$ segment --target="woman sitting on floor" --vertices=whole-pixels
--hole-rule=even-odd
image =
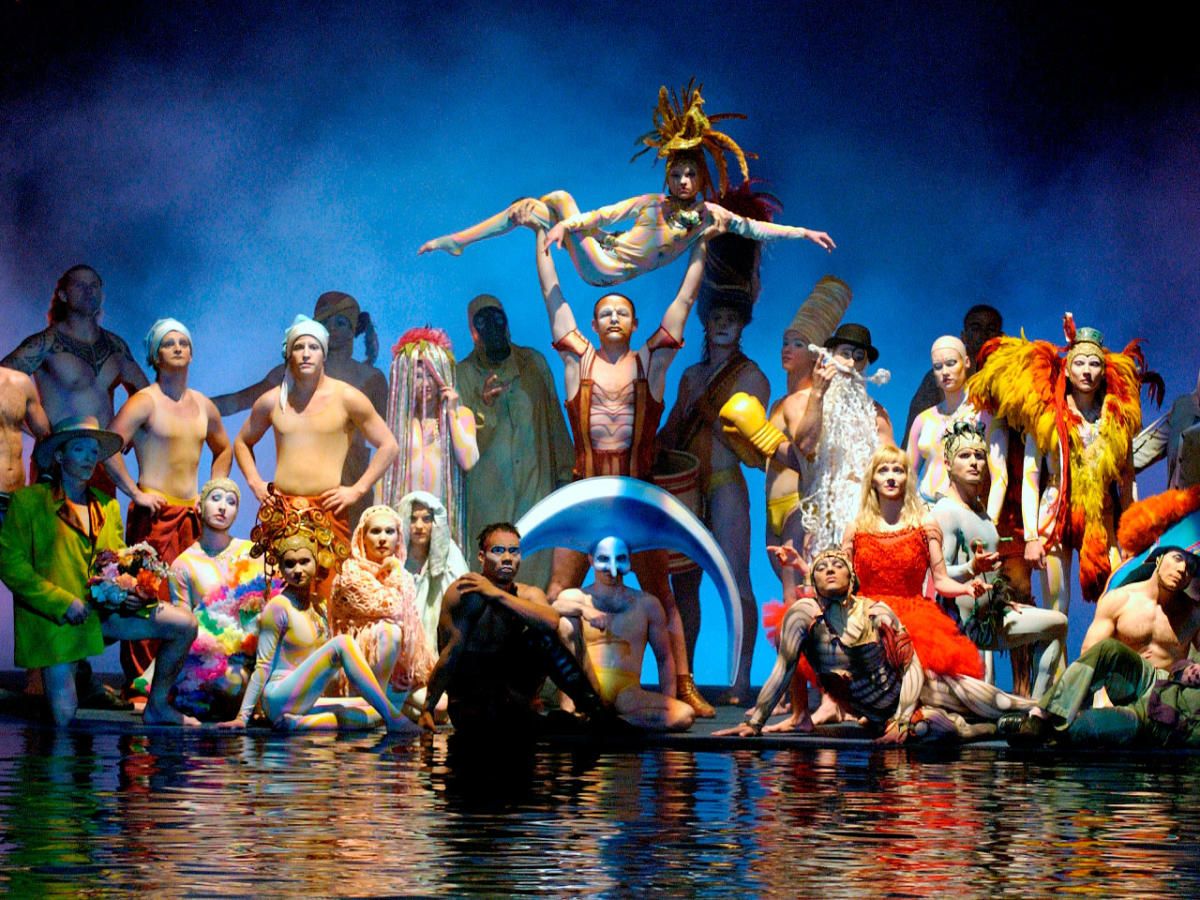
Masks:
[[[330,638],[322,610],[324,599],[315,590],[322,576],[334,564],[336,539],[323,512],[316,508],[290,509],[271,498],[260,510],[258,523],[252,533],[255,554],[265,554],[269,567],[277,567],[285,584],[284,591],[266,605],[260,617],[256,668],[237,717],[224,725],[228,727],[246,727],[259,703],[273,727],[286,730],[357,728],[375,727],[382,721],[389,731],[417,730],[390,702],[355,641],[345,634]],[[324,705],[317,712],[312,711],[328,683],[340,670],[371,708],[343,703]],[[378,656],[387,672],[394,667],[401,640],[400,628],[392,623],[380,623]]]
[[[354,639],[381,685],[393,684],[405,688],[424,685],[438,657],[427,643],[417,606],[415,578],[405,569],[406,551],[402,538],[403,530],[399,514],[388,505],[376,505],[365,510],[351,540],[350,555],[335,578],[328,622],[334,634],[345,634]],[[399,629],[401,642],[398,655],[391,653],[393,631]],[[340,695],[345,696],[349,686],[347,678],[343,675],[338,678]]]

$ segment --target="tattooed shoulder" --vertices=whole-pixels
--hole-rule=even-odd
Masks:
[[[8,367],[31,375],[38,370],[51,350],[52,340],[50,333],[51,329],[48,328],[27,337],[12,351],[0,361],[0,365]]]

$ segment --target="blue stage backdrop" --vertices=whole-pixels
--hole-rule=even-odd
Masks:
[[[1061,340],[1061,312],[1102,329],[1114,347],[1138,336],[1173,397],[1196,386],[1200,209],[1196,63],[1180,23],[1043,4],[573,4],[453,4],[187,5],[127,3],[9,4],[2,14],[6,77],[0,85],[2,353],[42,326],[54,279],[70,264],[86,260],[101,272],[106,286],[105,324],[135,346],[155,318],[171,314],[190,324],[196,341],[192,385],[210,395],[241,388],[277,362],[282,329],[327,289],[348,291],[376,318],[386,371],[391,344],[406,327],[429,323],[447,328],[461,357],[470,349],[464,305],[477,292],[493,292],[507,304],[515,342],[550,351],[528,231],[472,247],[460,258],[415,255],[421,241],[476,221],[521,196],[568,188],[585,209],[659,187],[664,172],[644,158],[630,165],[634,138],[648,129],[658,86],[702,80],[709,110],[747,113],[727,130],[758,157],[751,173],[785,204],[780,221],[828,230],[840,246],[831,256],[804,242],[770,246],[763,255],[763,292],[743,343],[781,392],[785,382],[777,359],[781,331],[819,276],[836,273],[855,289],[848,319],[869,325],[894,380],[876,393],[900,429],[935,336],[958,331],[964,309],[982,300],[1001,308],[1008,332]],[[679,263],[628,285],[648,337],[683,273]],[[723,617],[709,592],[697,665],[699,682],[724,677]],[[559,257],[565,293],[581,313],[598,297]],[[666,393],[673,400],[679,373],[702,352],[702,327],[694,320]],[[752,579],[760,602],[779,595],[765,556],[757,552]],[[754,546],[763,543],[762,477],[752,475]],[[0,667],[11,667],[11,613],[4,595]],[[1076,648],[1092,609],[1076,599],[1071,630]],[[754,680],[765,677],[772,651],[759,641]],[[1152,472],[1141,491],[1158,490],[1164,478]]]

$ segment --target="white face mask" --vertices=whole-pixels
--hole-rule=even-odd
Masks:
[[[612,537],[606,537],[597,543],[592,555],[593,561],[593,568],[598,572],[603,572],[614,578],[625,575],[630,571],[631,563],[630,553],[626,544],[620,538]]]

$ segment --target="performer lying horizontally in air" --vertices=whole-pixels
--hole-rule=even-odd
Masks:
[[[701,88],[689,84],[680,97],[670,96],[663,86],[654,115],[655,129],[638,140],[667,161],[666,193],[643,194],[583,214],[571,194],[559,190],[532,201],[537,224],[548,231],[549,243],[568,250],[582,279],[595,286],[615,285],[668,264],[688,250],[715,223],[726,222],[725,230],[755,240],[807,239],[830,251],[836,246],[827,233],[743,218],[706,199],[713,187],[703,152],[708,149],[717,165],[719,194],[729,189],[724,149],[734,154],[744,179],[750,179],[745,154],[730,137],[712,128],[710,123],[727,118],[745,118],[738,114],[704,115]],[[458,256],[468,244],[509,232],[519,224],[512,217],[518,205],[532,202],[524,197],[498,213],[470,228],[428,241],[417,251],[421,254],[441,249]],[[628,230],[613,233],[603,230],[629,218],[635,220]]]

